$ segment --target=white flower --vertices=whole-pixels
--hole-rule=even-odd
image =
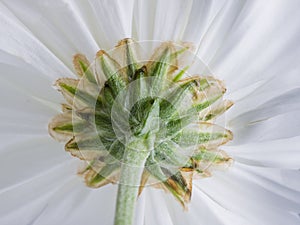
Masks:
[[[1,0],[0,5],[0,56],[1,130],[0,163],[1,168],[0,195],[0,223],[9,225],[32,224],[36,225],[69,224],[113,224],[117,185],[110,185],[94,190],[87,188],[75,173],[79,162],[63,151],[63,145],[55,142],[48,136],[47,125],[51,118],[59,112],[62,98],[53,88],[54,81],[61,76],[73,77],[72,56],[80,52],[92,60],[98,49],[109,49],[126,36],[139,40],[168,40],[193,42],[197,47],[198,56],[205,62],[216,77],[225,81],[229,99],[235,100],[235,106],[227,113],[228,127],[234,132],[234,140],[223,148],[236,161],[228,171],[216,173],[210,178],[194,181],[192,199],[187,213],[168,195],[156,189],[146,188],[138,201],[136,224],[193,225],[246,224],[265,225],[295,225],[300,223],[300,153],[299,149],[300,139],[300,63],[300,25],[298,21],[300,4],[298,0],[250,1],[183,1],[178,0],[160,1],[111,1],[15,0]]]

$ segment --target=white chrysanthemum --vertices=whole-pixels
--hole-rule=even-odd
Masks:
[[[197,55],[206,63],[217,78],[225,81],[228,90],[226,98],[232,99],[236,104],[226,115],[229,129],[234,132],[234,140],[222,148],[236,161],[228,171],[216,172],[210,178],[194,180],[192,198],[187,212],[169,195],[158,189],[145,188],[138,201],[135,224],[158,225],[251,225],[296,225],[300,223],[300,149],[300,63],[300,25],[298,21],[300,4],[298,0],[250,1],[159,0],[153,1],[121,1],[47,0],[43,1],[29,0],[1,0],[0,5],[0,52],[1,134],[0,157],[1,174],[0,189],[0,224],[6,225],[50,225],[113,224],[117,185],[107,185],[99,189],[88,189],[75,173],[79,162],[63,151],[63,146],[49,137],[47,126],[52,117],[59,113],[63,99],[52,86],[56,79],[63,77],[75,77],[72,62],[73,54],[82,53],[92,60],[99,49],[110,49],[122,38],[131,37],[137,40],[168,40],[193,42],[197,47]]]

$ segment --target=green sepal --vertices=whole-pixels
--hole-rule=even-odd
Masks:
[[[155,154],[154,152],[150,152],[150,154],[145,164],[145,169],[154,177],[160,182],[165,182],[168,178],[168,177],[162,170],[158,161],[157,162],[155,158]]]
[[[187,66],[185,67],[176,74],[173,79],[173,82],[176,82],[180,80],[189,68],[189,66]]]
[[[173,138],[172,139],[173,141],[181,146],[187,147],[192,146],[203,144],[213,140],[224,138],[224,134],[220,133],[215,133],[211,134],[210,132],[191,132],[185,131],[187,132],[181,132]]]
[[[73,105],[73,106],[79,103],[79,102],[85,104],[85,105],[93,108],[96,104],[102,104],[100,97],[95,98],[95,97],[84,91],[78,88],[79,80],[76,80],[68,78],[63,78],[58,80],[57,80],[56,84],[60,89],[60,90],[64,96],[68,101],[68,103]]]
[[[81,54],[76,54],[73,59],[73,61],[74,67],[76,71],[78,76],[80,77],[84,77],[85,78],[89,81],[94,84],[97,84],[97,82],[95,78],[94,74],[90,67],[90,63],[89,62],[85,56]]]
[[[120,164],[118,163],[114,163],[110,164],[107,164],[102,167],[101,168],[99,171],[94,171],[98,168],[95,168],[95,166],[92,166],[92,169],[91,169],[86,173],[85,178],[86,185],[90,187],[97,188],[101,187],[109,183],[113,183],[117,181],[118,180],[118,176],[120,172]]]
[[[128,79],[122,71],[119,64],[106,53],[106,52],[102,50],[97,53],[97,61],[98,59],[102,69],[102,70],[107,80],[107,85],[111,88],[114,98],[117,96],[120,91],[124,90],[127,84]]]
[[[212,105],[214,103],[222,97],[224,95],[220,95],[215,97],[204,101],[193,105],[191,109],[190,109],[187,111],[192,113],[196,111],[196,112],[200,112],[205,109]]]
[[[202,115],[200,113],[199,117],[200,117],[199,119],[203,121],[208,121],[214,119],[216,117],[221,115],[229,109],[233,104],[233,102],[232,101],[224,100],[217,104],[214,104],[214,106],[210,107],[210,109]]]
[[[62,114],[58,114],[58,115],[54,117],[49,125],[49,132],[51,136],[55,139],[59,141],[67,141],[75,135],[81,132],[85,132],[89,130],[90,129],[89,124],[88,122],[77,117],[72,117],[72,112],[70,111],[71,112],[66,112]]]
[[[153,133],[158,131],[159,127],[159,101],[158,99],[146,98],[148,99],[143,99],[137,102],[132,108],[131,113],[130,111],[129,123],[131,130],[132,131],[134,135],[139,136],[144,135],[148,133]]]
[[[148,76],[153,77],[154,79],[152,85],[152,90],[153,94],[159,94],[164,86],[170,65],[171,65],[172,55],[171,56],[172,52],[170,45],[165,45],[167,46],[161,46],[162,49],[157,50],[162,52],[160,54],[158,53],[157,59],[154,60],[154,62],[150,62],[147,66]]]
[[[170,119],[176,113],[179,108],[180,110],[180,105],[185,97],[189,97],[190,93],[190,91],[189,91],[195,84],[194,80],[190,80],[190,81],[178,86],[175,86],[174,90],[170,91],[167,95],[167,99],[162,100],[160,106],[160,117],[163,119]]]
[[[193,81],[194,85],[193,87],[189,89],[190,93],[193,97],[191,100],[192,104],[190,108],[186,110],[185,114],[195,114],[195,111],[199,113],[205,109],[206,109],[211,106],[222,97],[225,92],[224,88],[219,81],[211,77],[190,77],[192,78],[187,78],[183,80],[181,80],[177,83],[182,83],[184,84]]]
[[[162,131],[163,134],[165,132],[165,135],[168,137],[172,137],[176,135],[177,133],[190,124],[195,121],[197,121],[197,115],[190,114],[192,115],[184,115],[184,116],[180,118],[176,118],[174,119],[169,121],[166,126],[165,130],[167,131]]]
[[[174,142],[182,147],[196,146],[203,145],[217,145],[217,146],[225,143],[232,139],[232,133],[228,130],[222,128],[212,124],[204,123],[197,123],[199,124],[195,124],[195,126],[187,127],[183,129],[179,132],[172,139]]]
[[[154,152],[154,158],[159,164],[161,166],[166,168],[170,167],[175,168],[179,168],[185,166],[188,160],[189,162],[189,157],[185,155],[183,155],[183,153],[179,151],[180,149],[173,142],[169,141],[165,141],[156,146]]]
[[[88,160],[89,161],[94,159],[97,158],[105,156],[108,154],[103,144],[98,136],[94,136],[90,135],[91,136],[83,136],[85,137],[77,136],[72,138],[65,146],[65,150],[69,152],[74,156],[84,160]]]
[[[135,74],[139,67],[139,66],[136,59],[136,55],[135,51],[133,47],[134,41],[131,39],[128,38],[121,40],[117,46],[117,48],[120,47],[124,47],[124,56],[126,64],[126,68],[125,66],[127,76],[129,80],[132,80]]]
[[[220,163],[228,161],[230,158],[221,151],[215,151],[208,150],[204,148],[200,148],[199,150],[195,152],[191,158],[196,161],[198,162],[203,161],[214,163]]]
[[[53,128],[54,131],[59,132],[66,132],[73,133],[77,131],[77,133],[81,132],[86,128],[87,124],[85,121],[80,122],[76,123],[73,123],[71,120],[70,123],[66,123],[66,124],[59,125]]]
[[[177,172],[177,173],[170,175],[170,177],[164,184],[167,188],[173,195],[177,200],[179,200],[182,205],[185,206],[185,204],[189,202],[191,198],[192,188],[192,184],[187,182],[192,182],[190,177],[190,181],[188,181],[182,176],[181,172]]]
[[[155,159],[154,153],[151,153],[146,162],[145,167],[146,169],[150,174],[152,176],[165,186],[182,205],[185,205],[190,199],[191,193],[191,189],[190,185],[185,179],[180,172],[177,172],[173,173],[169,170],[165,168],[160,167],[160,164]]]

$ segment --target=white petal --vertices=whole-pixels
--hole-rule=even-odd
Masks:
[[[2,51],[7,53],[11,55],[21,59],[27,63],[33,65],[38,70],[44,74],[51,76],[51,74],[63,74],[67,76],[73,76],[73,73],[65,65],[62,61],[55,56],[55,53],[52,52],[31,33],[22,23],[17,17],[13,15],[11,11],[2,3],[0,3],[0,32],[5,35],[0,35],[0,47]]]
[[[238,163],[238,167],[242,170],[256,177],[256,180],[263,184],[267,188],[271,191],[277,192],[283,196],[284,196],[292,200],[295,199],[295,200],[299,199],[299,195],[300,189],[299,183],[297,181],[299,180],[300,172],[299,170],[290,170],[274,168],[267,168],[263,167],[251,166],[240,163]]]
[[[228,210],[245,218],[253,224],[264,225],[274,225],[289,224],[294,225],[299,224],[299,218],[296,213],[300,210],[299,200],[289,198],[278,191],[274,191],[274,187],[280,190],[280,186],[265,185],[267,181],[258,178],[254,175],[245,171],[236,164],[235,166],[231,168],[229,172],[216,174],[211,178],[199,180],[196,186],[209,196],[216,202]],[[287,188],[283,193],[290,192]],[[299,194],[295,196],[299,199]]]
[[[43,173],[48,170],[57,166],[69,160],[70,156],[63,150],[62,144],[57,143],[49,137],[37,138],[37,137],[29,139],[25,141],[13,144],[0,149],[0,164],[2,169],[0,171],[1,180],[0,183],[0,190],[20,183],[30,179]]]
[[[191,6],[190,13],[186,16],[188,17],[187,21],[182,38],[182,40],[194,43],[197,47],[198,46],[211,25],[220,12],[220,11],[228,1],[221,0],[213,1],[192,1]]]
[[[74,161],[77,165],[78,162],[74,160],[70,161],[67,161],[63,164],[54,168],[52,168],[44,173],[27,181],[8,188],[0,191],[0,198],[1,202],[6,204],[0,204],[0,217],[1,219],[4,215],[8,215],[21,208],[26,206],[31,202],[52,192],[56,190],[66,182],[74,177],[74,171],[76,171],[76,165],[74,165]]]
[[[221,225],[222,221],[215,213],[215,209],[211,201],[210,203],[201,191],[193,190],[191,202],[187,207],[189,208],[185,211],[179,203],[175,200],[173,196],[167,195],[165,196],[169,211],[174,225],[189,224],[195,224],[196,220],[198,224],[202,224]]]
[[[113,224],[114,216],[115,204],[117,192],[117,185],[108,185],[98,189],[90,189],[86,187],[81,187],[81,189],[85,189],[89,191],[89,193],[87,197],[81,201],[73,204],[77,206],[71,213],[68,220],[66,221],[65,225],[83,224],[96,225],[101,224],[105,225],[109,225]],[[72,204],[72,199],[70,198],[66,204]],[[64,206],[58,200],[56,204]],[[40,225],[43,225],[43,219]],[[55,205],[52,206],[55,207]]]
[[[79,52],[85,54],[89,57],[94,57],[95,52],[98,50],[98,46],[84,23],[80,18],[73,1],[63,1],[59,0],[45,1],[24,0],[19,2],[11,1],[4,1],[4,3],[11,11],[26,27],[33,35],[70,68],[72,68],[72,56]]]
[[[300,138],[298,135],[297,137],[263,142],[259,142],[242,145],[228,146],[223,146],[223,149],[231,156],[236,160],[242,162],[246,164],[267,167],[272,167],[292,169],[296,169],[300,168],[300,153],[299,148]]]
[[[255,123],[246,124],[246,125],[238,127],[234,127],[230,130],[234,132],[234,138],[230,145],[239,145],[254,142],[259,142],[275,140],[280,139],[291,138],[300,135],[300,110],[294,111],[288,111],[276,116],[270,118],[266,120],[259,121]]]
[[[299,99],[300,92],[300,88],[297,88],[277,96],[277,97],[263,103],[257,107],[253,109],[249,109],[252,106],[241,104],[248,108],[248,111],[240,114],[236,110],[238,109],[233,109],[233,112],[230,112],[232,118],[229,122],[229,125],[237,128],[242,126],[246,126],[260,121],[265,120],[270,118],[284,113],[293,111],[300,110],[300,97]],[[243,107],[240,105],[238,108]],[[234,115],[238,114],[237,116]]]
[[[135,20],[136,24],[136,31],[139,40],[173,40],[177,41],[182,39],[181,38],[187,23],[188,16],[191,10],[192,2],[191,0],[186,1],[174,0],[167,0],[163,1],[137,1],[136,6]]]
[[[200,43],[198,47],[197,54],[199,58],[208,64],[215,56],[217,52],[223,45],[224,41],[228,36],[234,24],[238,18],[245,4],[245,1],[226,1],[221,10],[217,14],[209,26]]]
[[[0,79],[5,80],[12,83],[20,89],[24,89],[32,93],[34,93],[37,97],[39,93],[42,97],[54,97],[49,95],[49,91],[54,82],[56,78],[64,76],[63,74],[61,75],[53,74],[51,77],[47,76],[31,66],[28,65],[17,59],[6,54],[0,54],[0,62],[1,75]],[[9,60],[16,65],[12,65],[9,61],[9,63],[1,62],[3,60]],[[45,90],[46,86],[51,86]]]
[[[18,224],[22,225],[25,224],[32,224],[39,215],[42,214],[44,209],[47,204],[47,202],[50,197],[52,193],[48,191],[44,196],[34,200],[29,201],[26,205],[20,208],[15,208],[12,212],[5,215],[0,218],[1,225],[2,224],[9,224],[13,225]],[[22,224],[20,224],[20,218],[22,218]]]
[[[183,211],[183,209],[174,202],[174,199],[167,198],[168,206],[171,213],[174,219],[174,225],[189,224],[195,224],[195,220],[200,225],[207,225],[205,224],[214,225],[248,225],[252,224],[246,219],[240,215],[232,212],[218,204],[214,199],[207,195],[202,191],[195,185],[194,186],[191,203],[188,206],[188,211]]]
[[[154,24],[154,18],[156,6],[156,1],[150,1],[138,0],[135,2],[134,13],[134,34],[137,38],[139,40],[153,40]]]
[[[9,66],[3,67],[0,64],[1,71],[6,75],[0,78],[1,92],[2,96],[7,96],[7,98],[2,98],[1,103],[8,109],[12,108],[13,104],[15,108],[23,106],[22,110],[34,112],[38,115],[38,111],[35,111],[37,107],[46,108],[45,113],[55,105],[56,105],[55,110],[56,108],[62,100],[61,96],[53,87],[54,81],[48,79],[44,76],[37,76],[36,71],[28,70],[25,68],[22,70],[19,68]],[[48,101],[48,105],[40,104]],[[29,106],[24,105],[27,100]],[[53,114],[53,108],[52,111]]]
[[[280,181],[282,185],[285,185],[290,188],[299,192],[300,192],[300,181],[299,183],[300,177],[300,171],[299,169],[297,170],[282,170],[277,173],[275,173],[271,174],[276,177],[273,179],[275,179],[279,177],[281,178],[281,181]]]
[[[80,182],[77,177],[72,177],[74,178],[67,182],[52,194],[48,200],[46,205],[42,212],[34,219],[33,225],[50,225],[54,223],[57,224],[65,224],[74,214],[75,209],[81,207],[81,203],[85,201],[85,199],[89,193],[89,189]]]
[[[300,49],[298,42],[300,35],[300,24],[296,23],[300,6],[300,2],[296,1],[286,1],[274,0],[271,5],[264,1],[248,1],[245,5],[234,25],[225,39],[223,35],[218,36],[223,39],[222,46],[214,57],[210,63],[210,67],[216,75],[226,80],[229,90],[234,91],[238,90],[260,81],[266,81],[275,76],[281,77],[282,83],[277,83],[277,86],[282,86],[284,89],[286,84],[294,85],[286,76],[293,72],[299,71],[299,66],[298,59],[300,55]],[[273,91],[278,90],[274,88]]]
[[[153,188],[145,188],[144,191],[146,191],[146,199],[147,203],[145,207],[145,225],[154,225],[152,224],[159,225],[173,225],[174,223],[174,219],[170,213],[167,207],[166,203],[163,199],[165,194],[162,190],[158,190]]]
[[[146,211],[146,205],[149,203],[146,200],[146,198],[147,192],[144,192],[144,190],[138,198],[136,207],[135,218],[134,224],[136,225],[140,225],[144,224],[144,222]]]
[[[133,0],[126,1],[118,0],[114,1],[106,0],[102,1],[90,0],[87,1],[83,0],[75,1],[80,12],[81,17],[84,21],[100,47],[103,49],[110,49],[116,45],[118,41],[126,37],[132,37],[132,16],[134,4]]]
[[[23,70],[14,67],[6,66],[3,71],[5,73],[10,75],[0,78],[0,92],[1,96],[5,96],[0,101],[1,106],[0,117],[1,129],[0,134],[3,135],[11,134],[18,135],[30,135],[34,134],[39,135],[48,135],[47,125],[51,117],[58,113],[61,107],[59,105],[62,98],[53,88],[50,81],[41,76],[37,76],[35,80],[33,77],[31,78],[39,83],[33,83],[31,79],[25,78],[34,75],[31,71]],[[0,64],[0,68],[4,68]]]
[[[105,186],[100,189],[91,189],[85,186],[82,181],[75,177],[51,195],[42,213],[41,212],[35,220],[34,225],[52,225],[53,223],[69,225],[76,224],[82,224],[97,225],[100,223],[103,225],[108,225],[113,224],[115,206],[117,191],[117,185],[109,185]],[[143,199],[139,199],[137,205],[136,220],[136,224],[139,225],[144,221],[143,213],[145,212],[143,207],[139,208],[141,206]]]

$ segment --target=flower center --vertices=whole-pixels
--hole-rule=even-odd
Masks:
[[[62,106],[62,114],[57,115],[49,125],[49,132],[57,141],[66,141],[65,149],[73,155],[85,161],[86,165],[80,173],[84,178],[87,186],[97,188],[110,183],[126,183],[121,171],[124,164],[131,167],[139,167],[140,177],[137,183],[130,185],[139,185],[139,194],[145,185],[149,185],[166,189],[183,205],[190,201],[193,178],[210,176],[212,170],[228,166],[232,160],[225,152],[219,150],[219,146],[224,144],[232,139],[232,133],[228,130],[215,124],[215,119],[232,106],[232,102],[223,99],[225,89],[221,81],[211,76],[187,75],[192,72],[201,73],[201,66],[199,62],[186,45],[177,45],[171,42],[161,43],[154,51],[153,55],[147,60],[149,50],[143,52],[149,44],[137,43],[129,39],[123,39],[115,49],[108,53],[102,50],[97,53],[95,63],[91,64],[84,55],[78,54],[74,57],[74,65],[79,79],[63,78],[57,80],[56,85],[58,89],[63,95],[66,101]]]

